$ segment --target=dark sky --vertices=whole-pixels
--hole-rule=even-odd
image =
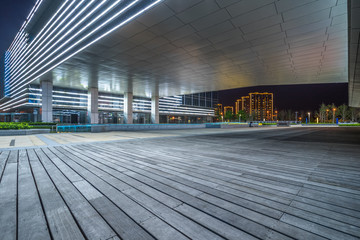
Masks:
[[[251,92],[270,92],[274,93],[274,107],[281,110],[291,109],[295,111],[313,111],[318,109],[321,103],[330,104],[334,103],[336,105],[348,104],[348,83],[338,83],[336,84],[316,84],[294,85],[264,86],[244,88],[220,91],[219,94],[219,102],[223,104],[223,106],[234,106],[236,99],[247,95]]]
[[[3,83],[4,61],[4,54],[12,42],[15,36],[33,7],[35,4],[36,0],[0,0],[0,82]]]

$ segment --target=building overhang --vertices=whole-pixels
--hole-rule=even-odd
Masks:
[[[349,14],[348,23],[349,21],[349,105],[355,107],[360,107],[360,61],[359,57],[360,49],[359,51],[360,43],[360,5],[359,1],[349,0],[349,6],[348,10]]]
[[[252,0],[211,0],[207,1],[197,0],[163,0],[127,23],[84,49],[52,69],[54,86],[58,86],[85,89],[96,84],[101,92],[124,93],[131,84],[134,95],[150,97],[155,89],[159,89],[159,96],[168,96],[252,86],[267,85],[333,83],[348,82],[348,43],[347,0],[323,0],[319,1],[309,0],[296,1]]]

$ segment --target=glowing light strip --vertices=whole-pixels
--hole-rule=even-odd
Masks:
[[[120,97],[116,97],[104,96],[99,95],[99,98],[104,98],[117,99],[122,100],[124,99]]]
[[[14,45],[13,44],[12,48],[7,49],[10,51],[14,51],[15,46],[18,44],[19,40],[22,35],[23,34],[25,33],[21,30],[20,30],[15,37],[14,42],[13,41]]]
[[[32,54],[32,50],[38,41],[40,41],[45,35],[45,34],[43,35],[41,36],[42,32],[46,29],[46,28],[58,14],[65,6],[68,1],[69,0],[65,0],[63,4],[61,6],[52,17],[41,30],[34,39],[27,47],[31,47],[30,50],[27,49],[24,56],[20,59],[24,59],[30,55],[28,54]],[[27,61],[23,61],[23,63],[21,63],[19,67],[23,65]],[[38,40],[37,40],[39,36],[40,36],[42,37]],[[18,70],[15,67],[14,71]],[[43,42],[39,43],[42,44]],[[19,63],[15,64],[18,65],[18,64]]]
[[[26,34],[23,32],[19,32],[19,34],[18,39],[17,39],[15,44],[14,47],[15,49],[8,50],[12,52],[11,59],[10,57],[10,62],[13,62],[14,56],[14,55],[18,53],[17,52],[16,50],[21,41],[22,37]]]
[[[17,98],[13,98],[4,103],[2,106],[12,102],[13,101],[19,98],[20,97],[15,97]],[[27,89],[24,89],[20,91],[17,93],[20,94],[26,90]],[[1,110],[1,106],[0,108]]]
[[[35,13],[37,11],[43,0],[37,0],[37,1],[34,6],[29,15],[28,16],[26,25],[25,26],[25,21],[22,26],[23,27],[21,27],[19,32],[23,30],[22,28],[26,26],[27,26],[27,25],[30,21]],[[11,49],[14,42],[15,41],[13,41],[8,49]],[[31,12],[33,13],[31,16]],[[30,15],[30,19],[29,17]]]
[[[55,103],[53,102],[58,102],[71,103],[81,105],[86,105],[87,107],[87,102],[77,102],[73,101],[61,100],[54,100],[53,98],[52,102]]]
[[[37,60],[41,59],[44,55],[54,47],[58,43],[69,34],[78,26],[90,16],[107,1],[102,1],[101,3],[96,6],[93,10],[84,17],[74,26],[69,30],[49,48],[43,53],[41,55]],[[58,50],[68,43],[70,41],[79,34],[87,28],[104,14],[108,11],[109,11],[114,7],[120,2],[123,0],[117,0],[117,2],[112,5],[104,12],[91,21],[89,24],[79,31],[54,51],[44,59],[41,63],[48,59],[51,56]],[[27,66],[26,69],[21,72],[22,73],[26,71],[29,67],[33,66],[36,62],[35,60],[34,63]],[[30,72],[40,64],[40,63],[33,67],[30,71]],[[55,38],[54,36],[50,41],[52,42]],[[44,47],[39,51],[40,53],[44,48]],[[58,25],[54,30],[58,29]],[[26,65],[27,64],[23,65],[26,66]]]
[[[41,4],[43,0],[37,0],[37,3],[36,1],[35,6],[28,16],[27,19],[26,24],[25,28],[31,20],[35,13],[37,11]]]
[[[99,107],[101,104],[101,106],[105,105],[106,106],[113,106],[115,105],[114,104],[110,104],[103,103],[99,104]],[[118,104],[116,105],[115,106],[123,106],[123,104]]]
[[[55,93],[59,93],[71,95],[77,95],[84,96],[88,96],[88,94],[84,93],[69,92],[61,91],[54,90],[51,92]]]
[[[67,108],[71,107],[79,109],[86,109],[86,106],[79,106],[71,105],[57,104],[52,105],[55,107],[60,107]]]
[[[11,62],[14,61],[15,55],[16,57],[18,53],[17,50],[20,44],[22,44],[24,41],[23,42],[25,34],[24,32],[21,32],[14,46],[14,49],[10,51],[14,52],[13,53],[11,58],[10,59]]]
[[[36,48],[34,49],[35,55],[32,56],[31,53],[28,57],[24,62],[30,61],[31,62],[39,55],[44,48],[48,46],[60,33],[80,15],[87,8],[85,8],[80,12],[70,21],[49,41],[47,41],[48,38],[52,36],[52,35],[77,9],[78,8],[84,3],[84,0],[81,0],[79,4],[68,13],[66,17],[58,24],[56,26],[52,31],[51,33],[47,34],[47,33],[62,16],[64,14],[65,14],[75,1],[71,3],[58,18],[49,28],[44,34],[43,36],[47,35],[46,36],[46,38],[40,43],[42,44],[38,44]],[[37,51],[41,46],[44,42],[45,44],[41,50]],[[22,67],[18,70],[18,74],[20,74],[23,72],[19,72],[24,68]],[[88,5],[92,4],[92,2],[91,1]],[[32,57],[28,60],[28,59],[30,56]],[[23,70],[26,71],[26,70],[27,69]]]
[[[56,29],[64,22],[64,20],[60,23],[57,26],[50,34],[47,34],[51,29],[61,18],[70,8],[75,2],[76,1],[72,1],[62,13],[57,18],[46,31],[43,35],[42,37],[46,36],[46,39],[43,40],[42,43],[46,42],[47,38],[51,36]],[[36,47],[33,52],[31,52],[31,53],[35,52],[36,52],[36,55],[38,54],[37,50],[41,45],[42,44],[36,45],[34,42],[33,46],[37,46]],[[29,57],[32,54],[27,54],[28,57],[25,59],[21,65],[26,66],[25,62],[26,63],[29,59]],[[22,69],[18,70],[14,77],[15,77],[23,72],[21,72]],[[67,15],[65,19],[71,15],[74,10]],[[30,52],[29,50],[28,53],[30,53]],[[14,66],[17,67],[17,66],[18,65]],[[26,70],[27,69],[23,70],[26,71]],[[82,3],[81,1],[80,4]],[[57,13],[59,12],[58,10]],[[23,57],[22,59],[24,59]]]
[[[97,41],[114,31],[118,28],[124,25],[150,8],[162,1],[163,0],[158,0],[156,1],[140,11],[130,17],[104,34],[94,40],[88,44],[81,48],[77,51],[72,54],[69,55],[69,56],[58,63],[49,68],[49,70],[48,70],[34,78],[28,82],[22,85],[21,87],[31,82],[37,78],[50,71],[54,68],[67,60],[78,53],[82,51],[86,48],[92,44]],[[27,79],[25,79],[17,84],[16,87],[19,83],[20,84],[30,78],[29,76]],[[42,68],[35,73],[33,75],[37,73],[39,71],[46,66],[43,66]],[[50,62],[57,60],[55,59]],[[51,64],[49,63],[45,65],[48,66],[46,65]]]
[[[53,95],[53,98],[64,98],[73,99],[77,99],[87,101],[88,99],[87,98],[77,97],[67,96],[57,95]]]
[[[99,109],[104,110],[110,110],[114,111],[118,110],[119,111],[123,111],[123,108],[111,108],[103,107],[99,107]]]
[[[108,102],[119,103],[119,104],[124,101],[114,100],[110,100],[98,99],[98,102]]]
[[[30,103],[24,103],[13,107],[2,110],[3,111],[7,111],[12,109],[17,108],[24,105],[28,105]]]
[[[8,107],[13,106],[13,105],[23,101],[26,101],[27,99],[28,98],[24,98],[11,104],[6,105],[8,106],[2,107],[0,109],[5,109],[3,108]]]
[[[94,19],[83,28],[79,31],[77,31],[75,35],[72,35],[72,37],[68,39],[61,45],[59,47],[52,51],[52,53],[48,55],[39,63],[29,70],[29,72],[31,72],[37,67],[53,55],[65,45],[69,42],[76,37],[100,18],[109,11],[111,11],[115,6],[119,4],[122,0],[117,0],[116,2],[109,7],[103,12]],[[71,46],[59,54],[49,62],[43,66],[30,76],[14,85],[9,88],[11,89],[15,87],[28,79],[32,76],[37,73],[63,55],[80,43],[106,24],[110,21],[109,18],[107,21],[103,23]],[[115,15],[117,16],[122,13],[129,8],[132,4],[140,0],[136,0],[120,11],[116,14]],[[64,36],[55,42],[52,46],[52,47],[47,50],[38,58],[40,58],[54,47],[58,42],[62,40]],[[67,34],[73,30],[80,22],[76,25],[72,28],[72,29],[67,32]],[[25,71],[30,67],[33,65],[31,64],[23,71]],[[114,16],[113,16],[111,20],[114,18]],[[16,81],[16,79],[14,83],[18,82]]]
[[[58,43],[71,32],[79,25],[95,12],[95,11],[103,5],[106,1],[102,1],[101,3],[96,6],[93,10],[84,17],[74,26],[69,30],[49,48],[43,53],[41,55],[37,60],[38,60],[54,47]],[[54,54],[55,52],[66,44],[79,34],[94,22],[104,14],[107,12],[103,12],[102,14],[98,16],[91,22],[85,27],[80,31],[79,31],[64,43],[44,59],[41,63]],[[123,0],[118,0],[118,1],[109,7],[106,11],[109,11],[119,2]],[[22,73],[25,71],[34,64],[37,62],[35,61],[34,60],[33,64],[28,65],[26,69],[21,72]],[[37,65],[30,70],[30,72],[39,65],[38,63]],[[54,36],[51,40],[51,43],[55,38]],[[44,47],[39,51],[40,53],[44,48]],[[15,82],[14,83],[18,80],[14,78]],[[59,26],[54,29],[56,30]]]
[[[87,107],[87,102],[71,101],[66,100],[62,100],[52,99],[52,103],[55,104],[55,102],[74,103],[72,104],[82,105],[86,105]],[[40,98],[33,98],[29,97],[28,99],[40,102],[42,102],[42,99]]]

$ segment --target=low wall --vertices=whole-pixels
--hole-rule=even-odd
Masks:
[[[41,134],[50,133],[50,129],[22,129],[18,130],[0,130],[0,136],[7,136],[24,135]]]
[[[105,125],[100,124],[96,125],[91,125],[91,132],[97,132],[118,131],[135,131],[142,130],[140,131],[149,130],[164,130],[185,129],[194,129],[205,128],[205,124],[107,124]]]
[[[240,124],[226,123],[208,123],[210,124],[206,124],[206,128],[242,128],[246,127],[245,128],[249,127],[249,124],[248,123],[244,124]],[[258,126],[257,123],[256,126]],[[254,125],[255,127],[255,124]]]

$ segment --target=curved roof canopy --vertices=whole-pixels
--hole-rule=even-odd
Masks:
[[[260,85],[327,83],[348,82],[348,18],[347,9],[348,5],[346,0],[304,0],[300,1],[286,0],[197,0],[127,1],[120,1],[118,6],[108,12],[93,26],[89,27],[89,31],[93,30],[119,11],[124,11],[96,35],[90,36],[83,48],[68,58],[59,58],[63,60],[52,68],[54,79],[54,85],[84,89],[94,85],[99,86],[99,91],[125,92],[131,84],[135,95],[144,96],[151,96],[154,89],[159,89],[160,96],[183,94]],[[67,21],[71,19],[83,9],[88,1],[84,1]],[[102,1],[86,8],[83,14],[88,13]],[[80,28],[64,38],[68,39],[78,32]],[[99,8],[103,10],[111,4],[108,2]],[[70,29],[71,25],[63,31],[63,35]],[[87,23],[101,12],[86,20]],[[77,3],[66,11],[72,11],[78,2]],[[40,81],[38,76],[33,82]],[[127,10],[122,10],[132,4]],[[79,21],[81,15],[73,24]]]

